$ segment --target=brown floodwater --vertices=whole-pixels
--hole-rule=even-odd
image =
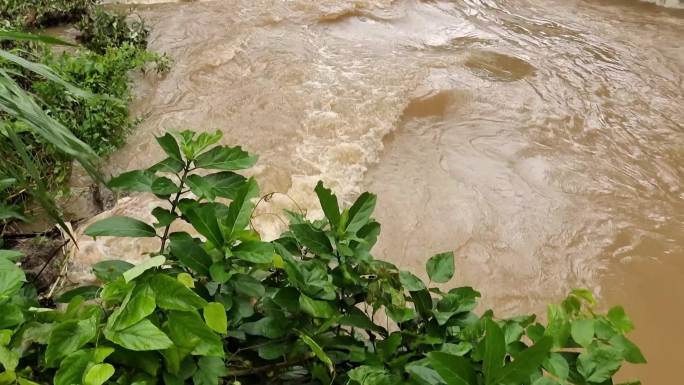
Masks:
[[[544,303],[561,299],[572,287],[588,287],[607,304],[623,304],[638,326],[633,338],[642,346],[650,364],[623,370],[621,377],[639,376],[646,385],[679,383],[684,335],[679,331],[684,315],[684,12],[635,1],[531,0],[500,0],[421,1],[413,0],[323,1],[227,0],[139,6],[137,10],[152,26],[151,49],[166,53],[175,61],[168,75],[142,79],[134,111],[145,119],[124,148],[107,162],[112,173],[150,165],[162,156],[152,136],[168,129],[222,129],[225,143],[239,144],[262,156],[254,172],[265,192],[283,192],[267,205],[260,205],[259,228],[272,236],[282,225],[273,215],[295,201],[314,215],[320,214],[311,189],[320,178],[348,202],[365,189],[379,194],[377,216],[384,228],[376,255],[422,273],[425,258],[438,251],[455,250],[459,269],[454,284],[472,285],[482,290],[484,305],[498,308],[501,314],[544,311]]]

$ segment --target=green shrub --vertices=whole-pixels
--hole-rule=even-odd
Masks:
[[[390,263],[373,259],[371,252],[381,227],[372,217],[376,196],[362,193],[350,208],[341,209],[335,195],[320,182],[315,189],[326,217],[311,222],[300,213],[289,212],[290,229],[274,242],[265,242],[249,225],[259,191],[256,181],[233,172],[251,167],[257,159],[238,147],[215,146],[221,133],[196,135],[188,131],[180,133],[178,142],[170,133],[157,139],[168,157],[149,169],[127,172],[108,182],[113,189],[154,193],[163,204],[151,211],[157,221],[153,225],[128,217],[110,217],[87,227],[86,235],[161,238],[161,249],[136,266],[122,261],[102,261],[93,268],[102,285],[81,287],[63,294],[57,301],[69,304],[62,310],[38,308],[35,292],[23,283],[23,272],[11,262],[20,256],[7,251],[0,255],[0,330],[0,362],[5,370],[0,376],[0,383],[90,384],[321,384],[378,385],[613,384],[611,378],[624,362],[646,362],[637,347],[624,336],[634,327],[620,306],[603,314],[596,311],[594,297],[586,290],[575,290],[559,305],[550,305],[546,325],[532,316],[497,319],[492,311],[474,313],[480,293],[467,286],[444,291],[429,285],[447,282],[454,276],[454,254],[445,252],[431,257],[426,264],[430,284]],[[202,238],[170,230],[173,221],[187,221]]]
[[[0,26],[9,29],[29,29],[47,27],[77,21],[90,10],[97,0],[0,0]]]
[[[128,21],[128,15],[110,12],[98,7],[83,16],[77,26],[81,33],[79,39],[86,47],[98,53],[102,53],[106,52],[108,48],[129,45],[142,49],[146,48],[149,31],[146,27],[142,19]]]

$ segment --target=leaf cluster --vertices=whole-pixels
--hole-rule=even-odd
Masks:
[[[454,254],[440,253],[428,259],[426,268],[429,284],[410,272],[373,258],[371,251],[381,227],[372,217],[376,196],[362,193],[350,207],[342,207],[334,193],[320,182],[315,189],[325,216],[315,221],[290,211],[290,227],[278,239],[266,243],[249,224],[259,190],[255,180],[235,172],[251,167],[258,159],[239,147],[217,145],[221,132],[196,134],[186,131],[157,138],[167,157],[148,169],[126,172],[108,182],[112,189],[155,193],[161,203],[153,212],[155,224],[128,217],[109,217],[90,226],[84,232],[90,236],[158,237],[162,248],[135,266],[123,261],[103,261],[93,267],[102,285],[80,287],[64,294],[57,301],[68,303],[64,310],[31,308],[31,297],[22,293],[23,272],[8,261],[0,289],[1,365],[0,383],[109,384],[218,384],[481,385],[613,384],[612,377],[624,362],[646,362],[637,347],[624,336],[634,327],[621,307],[612,308],[607,314],[596,313],[594,297],[587,290],[574,290],[562,304],[550,306],[546,325],[529,316],[497,318],[491,310],[478,315],[475,311],[480,293],[467,286],[444,291],[431,285],[450,282],[455,273]],[[171,230],[175,221],[188,222],[199,236]]]

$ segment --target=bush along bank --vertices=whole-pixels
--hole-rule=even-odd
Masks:
[[[454,275],[454,254],[444,253],[430,257],[425,265],[430,284],[390,263],[374,259],[371,253],[381,227],[372,217],[376,196],[363,192],[349,208],[341,208],[335,194],[320,182],[315,189],[325,216],[319,220],[308,220],[302,213],[288,212],[289,229],[273,242],[264,242],[250,224],[259,190],[256,181],[234,172],[254,166],[257,158],[238,147],[216,146],[221,133],[197,135],[187,130],[176,136],[168,134],[156,139],[168,157],[148,169],[127,172],[109,181],[112,189],[155,193],[161,204],[151,212],[157,221],[151,224],[127,217],[111,217],[90,225],[84,233],[91,236],[140,237],[160,238],[161,248],[136,266],[120,261],[102,261],[93,268],[102,285],[81,287],[62,294],[56,301],[67,304],[65,308],[41,307],[32,286],[24,282],[24,273],[12,262],[20,256],[10,251],[1,251],[0,324],[0,384],[196,384],[304,384],[395,385],[613,384],[612,377],[625,362],[646,362],[638,348],[624,335],[634,328],[621,306],[612,308],[605,314],[596,311],[594,297],[586,290],[574,290],[561,304],[548,306],[548,323],[541,323],[532,315],[498,319],[492,310],[479,314],[474,312],[480,293],[467,286],[444,291],[430,285],[448,283]],[[188,222],[201,237],[170,230],[175,221]]]
[[[78,21],[77,27],[81,32],[78,39],[84,46],[54,52],[51,48],[39,42],[4,40],[3,47],[10,53],[33,62],[46,65],[58,76],[75,87],[88,93],[90,97],[77,97],[60,83],[49,80],[1,58],[0,63],[23,89],[33,95],[43,110],[91,148],[100,156],[106,156],[122,145],[128,132],[134,127],[137,121],[129,116],[128,106],[131,99],[129,74],[133,70],[155,70],[162,72],[168,69],[167,57],[146,51],[148,30],[140,20],[129,20],[126,15],[109,12],[90,1],[55,1],[41,0],[33,2],[35,8],[27,7],[26,2],[6,3],[0,12],[12,21],[3,29],[24,30],[31,26],[51,25],[65,21]],[[68,193],[67,183],[70,174],[72,157],[23,127],[22,123],[0,113],[4,128],[0,128],[0,146],[12,146],[5,130],[11,129],[18,133],[26,144],[31,158],[39,167],[40,177],[48,188],[59,195]],[[0,191],[0,201],[12,204],[21,203],[27,196],[21,192],[32,188],[36,178],[29,178],[24,185]],[[26,12],[42,15],[39,23],[30,24],[26,22]]]

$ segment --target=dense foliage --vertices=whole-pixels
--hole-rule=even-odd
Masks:
[[[30,2],[3,2],[0,11],[7,19],[6,28],[22,29],[78,20],[79,39],[87,49],[68,49],[55,53],[53,49],[45,45],[46,37],[31,39],[10,39],[12,32],[4,32],[0,39],[5,49],[0,56],[0,64],[12,81],[35,99],[31,104],[36,104],[58,123],[93,150],[96,155],[107,155],[124,143],[125,136],[136,123],[129,115],[128,107],[131,97],[128,74],[133,70],[146,70],[146,63],[153,63],[158,72],[168,69],[168,58],[145,51],[148,32],[141,20],[129,21],[126,15],[107,12],[92,1],[74,0],[67,1],[49,0],[39,0]],[[27,191],[42,189],[55,192],[65,191],[74,155],[38,133],[18,115],[0,110],[0,146],[3,158],[0,162],[0,179],[15,180],[10,187],[0,188],[0,201],[17,212],[17,205],[25,200]],[[27,67],[40,64],[48,68],[54,76],[47,77]],[[7,133],[11,130],[16,135],[26,151],[15,151],[16,145]],[[0,215],[0,221],[7,218],[23,219],[24,215],[5,211],[6,216]],[[40,22],[28,23],[26,14],[39,15]],[[24,64],[8,57],[24,59]],[[11,92],[6,92],[7,97],[14,97]],[[73,88],[64,88],[67,83]],[[52,211],[58,210],[53,204]]]
[[[77,288],[62,295],[58,302],[69,303],[64,309],[42,308],[14,260],[20,256],[6,250],[0,256],[0,360],[5,371],[0,375],[0,384],[170,384],[325,384],[377,385],[612,384],[611,378],[624,362],[646,362],[637,347],[624,336],[634,327],[621,307],[614,307],[605,314],[597,313],[593,296],[586,290],[576,290],[560,305],[550,305],[546,326],[530,316],[500,319],[491,311],[475,314],[479,293],[468,286],[445,290],[430,286],[449,282],[455,271],[453,253],[436,254],[426,262],[429,284],[390,263],[374,259],[371,252],[381,227],[372,217],[376,196],[362,193],[350,208],[341,208],[333,192],[319,183],[315,190],[326,217],[311,221],[301,213],[288,212],[290,227],[277,241],[264,242],[250,224],[259,190],[256,181],[233,172],[253,166],[257,159],[238,147],[215,146],[222,135],[184,131],[175,137],[169,133],[156,139],[168,157],[148,169],[127,172],[109,181],[110,188],[154,193],[161,202],[152,212],[157,221],[153,225],[128,217],[109,217],[86,228],[85,233],[92,236],[158,237],[162,247],[136,266],[122,261],[102,261],[93,268],[102,285]],[[187,221],[201,237],[173,229],[176,221]]]

